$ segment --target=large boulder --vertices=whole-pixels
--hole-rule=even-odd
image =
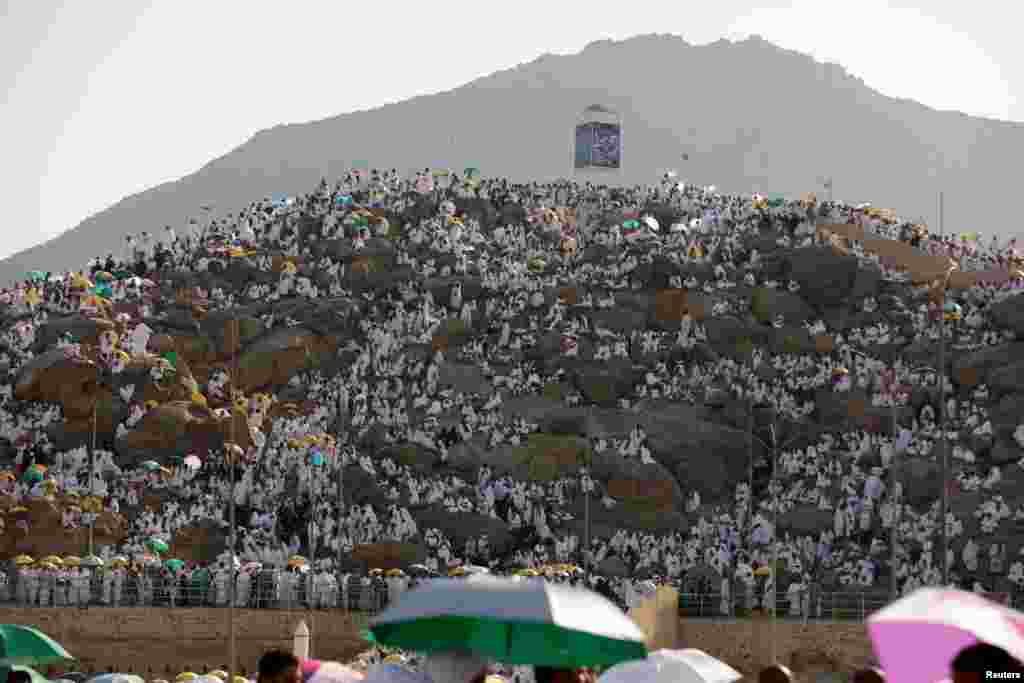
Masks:
[[[476,513],[451,513],[440,507],[430,506],[411,510],[420,532],[430,528],[438,528],[454,542],[460,551],[468,539],[486,535],[491,551],[502,554],[512,549],[513,535],[504,521]]]
[[[28,508],[27,512],[15,511],[8,505],[5,520],[6,531],[0,541],[0,558],[6,559],[25,553],[33,557],[80,555],[88,543],[88,527],[69,529],[63,528],[63,514],[65,506],[73,504],[68,500],[58,500],[49,497],[28,499],[20,505]],[[127,536],[128,524],[123,517],[106,509],[99,514],[94,529],[94,544],[106,545],[123,543]]]
[[[223,528],[211,520],[205,520],[198,523],[178,529],[171,539],[169,556],[195,563],[212,563],[226,550],[229,534],[227,528]]]
[[[296,373],[303,369],[312,367],[318,354],[335,354],[337,349],[337,339],[318,335],[306,327],[298,326],[274,330],[259,338],[245,349],[238,361],[239,379],[238,384],[241,389],[247,392],[262,387],[284,384]]]
[[[815,316],[815,311],[803,298],[786,290],[763,287],[753,291],[751,298],[751,311],[756,319],[763,323],[770,323],[778,316],[782,316],[786,322],[799,324]]]
[[[1024,295],[1017,294],[1001,301],[988,308],[988,314],[991,320],[998,326],[1010,329],[1017,333],[1018,337],[1024,336]]]
[[[819,310],[839,304],[849,297],[857,282],[858,274],[858,260],[852,256],[843,256],[826,247],[791,250],[786,257],[788,277],[799,283],[801,295],[805,301]],[[870,288],[869,283],[862,281],[861,286],[867,292]]]
[[[746,478],[751,456],[757,458],[764,449],[755,441],[750,447],[747,433],[733,428],[705,421],[697,410],[684,404],[650,402],[645,404],[636,416],[646,431],[653,457],[675,476],[676,480],[685,486],[685,493],[696,489],[705,500],[718,500],[730,495],[733,482]]]
[[[1024,342],[1014,342],[1012,343],[989,347],[956,358],[952,363],[953,377],[961,383],[968,384],[993,383],[1002,391],[1014,391],[1016,386],[1010,383],[1018,370],[1014,366],[1024,363]],[[934,343],[931,347],[934,354]]]
[[[427,548],[421,544],[390,542],[379,542],[377,543],[356,545],[353,549],[351,555],[352,559],[364,565],[364,571],[375,569],[387,570],[394,569],[406,569],[413,564],[423,563],[427,557]]]

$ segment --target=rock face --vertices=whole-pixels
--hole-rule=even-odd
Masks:
[[[63,527],[63,512],[68,505],[77,504],[77,500],[46,498],[30,499],[20,506],[28,509],[23,511],[9,499],[2,501],[6,512],[4,516],[5,528],[0,545],[0,557],[13,557],[20,554],[26,554],[33,557],[44,557],[48,555],[66,556],[71,555],[82,556],[87,553],[89,536],[88,526],[68,530]],[[123,542],[127,535],[128,527],[126,520],[119,515],[107,511],[100,514],[95,523],[93,537],[95,546],[115,544]]]
[[[843,394],[832,389],[831,370],[845,361],[847,345],[879,358],[933,364],[935,344],[924,335],[914,342],[913,317],[930,294],[884,278],[879,269],[831,248],[779,246],[787,230],[769,216],[740,238],[733,257],[698,260],[673,243],[667,226],[702,217],[694,208],[655,203],[649,207],[662,232],[613,248],[597,243],[596,235],[627,220],[624,209],[543,215],[517,202],[460,198],[455,202],[463,228],[478,230],[462,254],[443,245],[455,223],[426,236],[416,233],[441,210],[435,200],[412,195],[404,211],[367,210],[360,214],[374,234],[319,239],[323,218],[303,215],[287,228],[297,236],[287,255],[279,245],[264,244],[252,256],[212,259],[204,271],[150,273],[159,282],[144,296],[76,315],[54,313],[21,343],[16,332],[4,337],[12,380],[12,405],[24,412],[48,403],[61,408],[43,430],[59,451],[92,442],[116,452],[116,464],[129,469],[149,459],[168,466],[185,453],[217,458],[232,443],[251,459],[284,431],[286,418],[316,414],[324,430],[349,437],[347,447],[370,460],[343,469],[345,506],[407,507],[420,530],[438,529],[457,547],[483,535],[498,555],[537,543],[530,533],[479,511],[476,492],[464,492],[474,512],[451,512],[458,503],[411,495],[405,482],[384,480],[387,459],[425,480],[457,476],[474,488],[482,469],[532,484],[565,486],[565,518],[551,521],[556,533],[610,535],[618,530],[685,534],[705,510],[734,506],[737,486],[768,458],[771,433],[787,448],[804,448],[824,432],[891,430],[891,410],[872,403],[879,378]],[[957,340],[948,350],[958,398],[984,383],[993,434],[963,432],[958,441],[975,453],[980,467],[1002,466],[1007,483],[1022,453],[1012,434],[1024,415],[1024,341],[972,349]],[[42,502],[8,519],[3,555],[45,550],[38,534],[53,531],[68,552],[82,553],[82,532],[58,533],[60,503]],[[173,555],[208,562],[225,550],[225,532],[210,522],[183,527],[172,540]],[[365,568],[392,568],[423,560],[430,551],[417,539],[409,543],[379,543],[356,546],[351,558]],[[924,510],[941,492],[940,472],[924,457],[909,459],[898,467],[910,503]],[[809,536],[831,525],[831,513],[801,502],[778,518],[780,531]],[[806,418],[750,405],[747,369],[758,379],[757,393],[784,387],[790,407],[807,406]],[[542,257],[497,245],[499,228],[529,219]],[[1024,298],[1014,295],[984,312],[997,324],[1024,335]],[[340,375],[351,378],[348,413],[319,399],[310,385]],[[920,387],[899,418],[910,423],[935,396]],[[96,530],[104,540],[124,537],[126,520],[108,514]],[[583,249],[562,248],[557,223],[577,227]],[[587,499],[572,487],[586,467],[600,493]],[[888,325],[887,341],[853,340],[855,330]],[[14,330],[30,313],[0,309],[4,329]],[[602,563],[607,574],[627,575],[630,567],[616,557]],[[18,448],[15,436],[0,438],[0,453],[11,458]],[[298,496],[298,467],[287,474],[287,497]],[[857,459],[864,468],[882,462],[876,448]],[[692,339],[679,341],[684,319],[699,328]],[[221,294],[246,303],[224,310],[216,301]],[[705,502],[699,513],[684,512],[695,493]],[[754,248],[764,262],[744,278]],[[437,383],[432,396],[418,391],[430,380]],[[110,344],[125,355],[112,361]],[[31,533],[14,529],[26,519]],[[196,256],[215,255],[209,244]],[[642,432],[643,451],[632,439]]]

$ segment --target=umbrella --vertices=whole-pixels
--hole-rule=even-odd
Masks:
[[[104,565],[104,561],[100,557],[93,555],[87,555],[82,561],[82,565],[88,567],[99,567]]]
[[[50,555],[42,559],[41,562],[51,564],[58,566],[63,565],[63,559],[58,556],[54,555]]]
[[[42,665],[63,663],[76,659],[58,643],[42,632],[32,627],[9,624],[0,624],[0,664],[7,666],[16,665]]]
[[[63,559],[64,566],[73,567],[79,567],[82,563],[81,557],[73,556],[68,556]]]
[[[971,592],[936,588],[922,588],[890,604],[869,617],[867,626],[876,656],[890,679],[908,683],[933,683],[948,677],[951,662],[961,649],[982,642],[1000,647],[1019,660],[1024,660],[1024,614],[999,605]],[[922,656],[922,643],[927,649],[927,656]]]
[[[165,561],[164,566],[168,569],[172,571],[179,571],[185,567],[185,562],[180,559],[173,558]]]
[[[30,565],[34,563],[34,559],[27,555],[23,554],[18,556],[14,559],[15,566],[26,566]]]
[[[169,545],[164,540],[154,537],[147,540],[146,545],[149,549],[158,554],[166,554],[169,550]]]
[[[44,478],[44,473],[36,469],[30,469],[25,472],[24,476],[24,480],[28,482],[34,483],[40,481]]]
[[[405,594],[398,603],[373,620],[370,630],[373,640],[386,646],[429,652],[460,650],[475,652],[505,663],[566,668],[614,664],[647,656],[643,633],[623,612],[608,600],[590,591],[542,582],[515,581],[480,575],[463,581],[435,580]]]
[[[152,472],[157,471],[161,468],[161,465],[155,461],[151,460],[146,460],[139,465],[148,472]]]
[[[742,677],[740,673],[721,661],[700,650],[692,649],[674,650],[662,649],[648,655],[647,659],[622,663],[608,669],[598,679],[599,683],[696,683],[732,683]]]
[[[303,683],[352,683],[363,680],[364,675],[335,661],[325,661],[306,659],[301,663]]]
[[[193,672],[181,672],[175,679],[175,683],[186,683],[195,680],[199,676]]]
[[[194,455],[189,455],[184,458],[183,464],[190,469],[198,469],[201,465],[201,461],[198,456]]]
[[[88,680],[87,683],[144,683],[144,679],[137,675],[132,674],[114,673],[110,673],[97,676]]]
[[[293,555],[288,559],[287,563],[289,567],[293,567],[302,566],[306,565],[308,562],[306,558],[298,555]]]
[[[222,681],[226,681],[229,675],[226,671],[220,669],[209,672],[209,676],[221,679]]]

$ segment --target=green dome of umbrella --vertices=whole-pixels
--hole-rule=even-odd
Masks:
[[[164,566],[168,569],[172,571],[179,571],[185,567],[185,563],[182,559],[173,558],[165,561]]]
[[[380,645],[427,652],[462,650],[484,655],[502,663],[567,668],[602,665],[609,666],[624,661],[646,658],[644,635],[632,620],[611,602],[591,591],[543,582],[502,580],[481,575],[464,580],[438,580],[404,594],[401,600],[371,622],[370,640]]]
[[[147,471],[152,472],[160,469],[160,464],[155,461],[151,460],[147,460],[140,464],[141,468]]]
[[[0,624],[0,666],[25,665],[39,665],[56,664],[76,659],[58,643],[42,632],[32,627],[9,624]]]

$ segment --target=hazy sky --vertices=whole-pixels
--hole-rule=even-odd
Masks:
[[[662,0],[469,2],[465,0],[368,2],[133,0],[58,2],[47,0],[0,0],[0,85],[5,93],[0,109],[0,176],[8,197],[0,258],[46,240],[128,195],[191,173],[247,140],[254,132],[283,123],[305,122],[459,86],[475,78],[531,60],[545,52],[565,55],[601,38],[623,39],[640,33],[674,33],[695,44],[756,33],[777,44],[838,63],[885,94],[914,99],[932,107],[1024,122],[1024,53],[1018,37],[1024,6],[1011,0],[888,2],[880,0],[805,0],[756,3],[728,0],[698,4]]]

